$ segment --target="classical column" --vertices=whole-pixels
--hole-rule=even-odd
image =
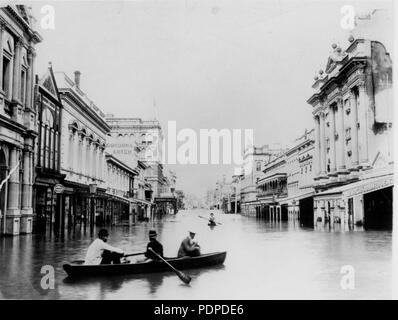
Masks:
[[[96,143],[93,143],[93,177],[96,179],[98,179],[98,147]]]
[[[360,123],[359,128],[359,161],[361,166],[364,167],[368,166],[368,131],[367,133],[368,127],[368,108],[369,100],[366,93],[366,89],[365,82],[363,81],[359,83],[358,88],[358,122]]]
[[[26,78],[26,85],[25,83],[26,89],[25,106],[24,119],[24,123],[27,128],[31,130],[37,130],[37,126],[35,122],[36,116],[33,104],[33,85],[34,71],[33,69],[35,53],[33,48],[29,48],[27,54],[27,58],[28,68]]]
[[[352,91],[350,97],[350,108],[351,130],[351,150],[352,154],[351,155],[352,169],[356,169],[357,168],[359,163],[358,160],[358,133],[357,122],[358,124],[357,118],[358,120],[357,100],[356,95],[354,91]]]
[[[7,221],[6,234],[19,234],[19,229],[20,209],[19,204],[20,188],[20,184],[19,177],[20,167],[17,168],[10,177],[8,185],[8,202],[7,217]],[[10,159],[10,170],[12,170],[16,167],[19,162],[19,158],[20,152],[19,148],[13,146],[11,150]]]
[[[324,113],[321,113],[320,116],[320,172],[321,177],[326,175],[326,158],[325,131],[325,117]]]
[[[337,169],[336,162],[336,139],[335,141],[336,133],[336,114],[335,109],[336,111],[336,107],[334,104],[330,106],[330,132],[329,139],[330,139],[331,163],[330,173],[335,174]]]
[[[22,115],[22,107],[20,103],[20,90],[21,56],[22,42],[22,38],[16,39],[15,50],[14,58],[13,73],[13,86],[12,90],[13,110],[13,114],[12,116],[13,120],[21,124],[23,120]]]
[[[32,202],[32,154],[30,150],[23,150],[23,172],[22,191],[21,204],[22,202],[21,218],[21,222],[20,233],[32,233],[32,214],[33,216]]]
[[[26,95],[26,107],[29,109],[33,108],[32,107],[33,86],[34,68],[34,58],[35,52],[34,54],[33,48],[29,48],[27,56],[29,69],[27,73]]]
[[[337,135],[338,143],[336,146],[337,150],[336,151],[337,168],[339,172],[343,171],[346,169],[345,162],[345,139],[344,118],[344,107],[343,100],[338,98],[337,103]]]
[[[314,166],[315,173],[314,177],[316,178],[319,177],[320,173],[320,158],[321,160],[320,153],[320,119],[319,115],[317,115],[314,117],[315,127],[315,147]]]
[[[20,75],[21,59],[22,39],[20,38],[16,40],[15,47],[14,63],[13,68],[13,82],[12,99],[15,101],[19,101],[20,93]]]
[[[82,143],[81,137],[79,131],[76,131],[75,133],[74,142],[74,146],[75,150],[73,158],[73,170],[75,173],[79,173],[81,171],[81,167],[79,165],[81,157],[82,149],[81,151]]]
[[[79,168],[80,166],[80,172],[84,175],[86,175],[86,165],[87,159],[86,161],[87,147],[87,141],[85,136],[83,135],[82,134],[81,151],[80,149],[81,155],[81,161],[78,165]]]
[[[68,162],[66,168],[69,170],[73,171],[73,167],[74,149],[74,144],[75,136],[73,131],[69,129],[68,150]]]
[[[4,30],[5,23],[2,21],[0,21],[0,114],[4,114],[4,93],[2,88],[3,88],[3,45],[2,47]]]

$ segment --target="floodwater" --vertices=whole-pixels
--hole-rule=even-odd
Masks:
[[[93,238],[79,230],[61,239],[30,235],[0,238],[0,298],[7,299],[392,299],[392,233],[385,231],[318,231],[303,228],[292,222],[272,223],[251,217],[215,212],[216,220],[223,223],[212,229],[198,215],[209,216],[209,210],[191,210],[178,213],[153,222],[143,222],[131,227],[123,226],[109,228],[110,234],[109,243],[122,248],[127,252],[139,252],[144,250],[147,242],[147,234],[153,225],[157,229],[159,241],[163,243],[165,256],[175,256],[181,240],[187,235],[187,229],[194,228],[203,253],[227,250],[227,257],[223,266],[183,271],[192,277],[191,283],[187,286],[172,272],[74,280],[68,279],[62,268],[62,263],[84,258],[86,250]],[[52,266],[55,271],[54,289],[46,276],[44,266]]]

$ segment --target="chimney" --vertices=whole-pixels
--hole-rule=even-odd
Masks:
[[[74,72],[75,78],[75,83],[78,89],[79,88],[80,90],[80,77],[81,73],[80,71],[76,71]]]

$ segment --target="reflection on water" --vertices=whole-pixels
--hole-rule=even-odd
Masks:
[[[173,271],[161,273],[138,275],[129,275],[75,280],[67,277],[61,266],[66,262],[82,259],[92,239],[89,234],[78,230],[59,238],[30,235],[0,239],[0,298],[13,299],[29,298],[34,299],[281,299],[368,299],[391,298],[391,255],[391,232],[375,231],[338,232],[327,230],[316,230],[300,227],[297,221],[285,222],[268,222],[249,217],[216,213],[216,220],[223,224],[211,227],[197,215],[207,216],[209,211],[180,211],[176,216],[167,216],[153,225],[158,230],[158,239],[163,243],[165,256],[176,256],[180,242],[187,234],[188,229],[194,228],[203,253],[227,250],[227,258],[223,266],[183,271],[192,277],[190,285],[183,284]],[[122,226],[109,228],[111,236],[108,243],[122,248],[127,252],[141,252],[146,246],[148,233],[153,224],[145,222],[131,227]],[[351,265],[355,270],[355,290],[343,290],[340,285],[342,276],[341,267]],[[44,264],[55,268],[55,290],[44,290],[41,286],[42,276],[41,271]]]

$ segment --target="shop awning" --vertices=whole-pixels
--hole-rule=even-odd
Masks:
[[[336,194],[343,194],[348,197],[360,194],[364,194],[368,193],[389,187],[394,186],[394,178],[393,174],[386,174],[386,175],[365,179],[327,190],[316,194],[316,196],[320,196]]]
[[[140,203],[146,205],[152,205],[152,203],[148,201],[142,199],[130,198],[123,197],[121,196],[108,193],[106,193],[106,195],[112,198],[115,198],[121,201],[128,203]]]
[[[310,191],[305,193],[293,196],[286,198],[281,199],[279,202],[281,204],[287,204],[293,200],[299,201],[299,200],[314,196],[315,192],[316,191]]]

